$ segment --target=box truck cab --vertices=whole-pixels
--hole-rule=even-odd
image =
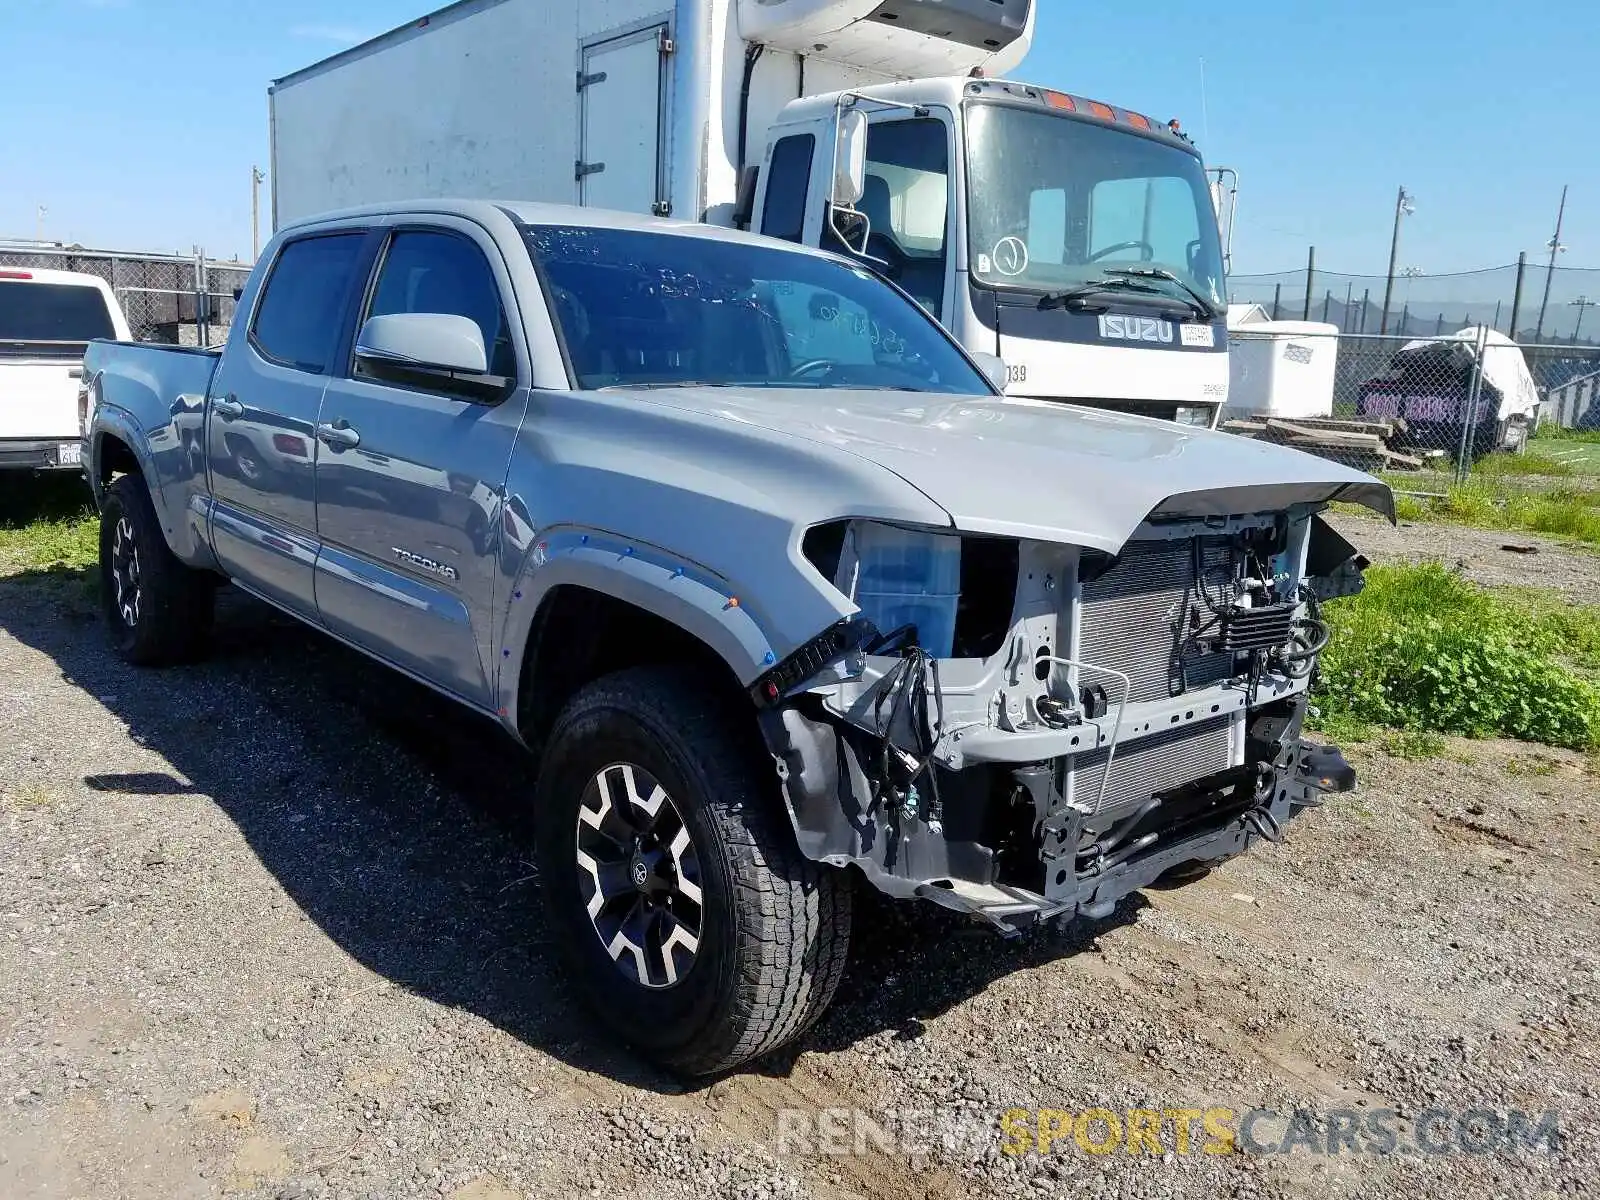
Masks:
[[[270,91],[274,225],[357,204],[446,197],[543,200],[733,225],[859,257],[915,297],[970,350],[1006,359],[1008,394],[1124,410],[1197,424],[1213,425],[1228,390],[1223,256],[1213,198],[1199,154],[1175,126],[1108,103],[1000,78],[1020,64],[1032,44],[1038,0],[465,0],[275,82]]]
[[[1220,243],[1204,169],[1192,146],[1175,132],[1137,113],[1025,84],[972,77],[917,80],[798,100],[786,106],[770,131],[751,219],[760,232],[861,256],[914,297],[972,350],[999,355],[1006,362],[1008,394],[1095,405],[1209,425],[1228,392],[1227,341]]]

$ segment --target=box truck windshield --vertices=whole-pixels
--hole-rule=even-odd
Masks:
[[[1220,239],[1202,162],[1184,149],[1139,134],[1066,115],[986,103],[970,103],[967,110],[970,258],[973,281],[983,287],[1058,293],[1135,271],[1142,289],[1118,289],[1118,304],[1140,305],[1142,295],[1167,308],[1169,299],[1188,301],[1195,292],[1219,312],[1226,303]]]

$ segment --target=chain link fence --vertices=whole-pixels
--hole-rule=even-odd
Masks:
[[[1399,490],[1436,497],[1466,482],[1491,483],[1496,492],[1600,491],[1600,347],[1566,344],[1522,345],[1484,325],[1437,336],[1414,337],[1338,332],[1310,324],[1250,331],[1248,324],[1230,331],[1230,399],[1219,426],[1235,434],[1287,445],[1385,476]]]
[[[1234,304],[1259,305],[1270,319],[1303,319],[1331,324],[1344,334],[1389,334],[1411,338],[1437,336],[1464,327],[1483,325],[1529,343],[1600,347],[1600,275],[1600,269],[1556,267],[1526,259],[1518,263],[1464,272],[1430,273],[1412,266],[1399,266],[1394,276],[1345,274],[1316,269],[1312,261],[1304,268],[1273,273],[1229,275],[1229,297]]]
[[[92,274],[104,280],[113,290],[136,340],[173,344],[207,346],[222,340],[231,321],[237,293],[247,279],[252,264],[208,259],[200,251],[191,256],[135,253],[32,244],[0,244],[0,267],[64,270]]]

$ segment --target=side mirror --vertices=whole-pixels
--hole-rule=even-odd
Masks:
[[[831,202],[835,207],[849,209],[854,207],[864,195],[866,171],[868,123],[865,114],[858,108],[839,109],[836,119],[836,137]]]
[[[1008,380],[1008,369],[1004,359],[997,355],[974,351],[968,353],[995,388],[1004,393]]]
[[[439,313],[405,313],[375,316],[365,322],[357,339],[355,353],[358,362],[479,375],[486,374],[488,367],[487,352],[481,330],[477,323],[464,316]]]

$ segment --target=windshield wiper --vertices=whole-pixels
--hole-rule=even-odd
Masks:
[[[600,391],[613,390],[648,390],[690,388],[727,388],[763,386],[759,383],[703,380],[690,379],[688,380],[664,380],[632,382],[621,382],[599,388]]]
[[[1140,266],[1138,267],[1106,268],[1108,274],[1141,278],[1158,279],[1175,284],[1185,292],[1194,302],[1197,316],[1213,319],[1221,314],[1220,310],[1205,296],[1175,273],[1165,268]]]
[[[1066,290],[1047,294],[1040,298],[1037,306],[1041,309],[1050,309],[1058,307],[1077,309],[1089,307],[1087,303],[1089,297],[1109,291],[1125,291],[1166,297],[1161,289],[1136,282],[1130,279],[1113,277],[1090,281]]]

